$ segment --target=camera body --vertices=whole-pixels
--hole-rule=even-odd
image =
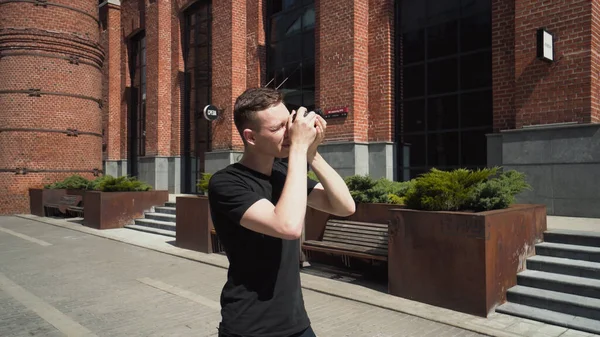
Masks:
[[[316,114],[324,118],[324,116],[323,112],[321,108],[316,108],[312,111]],[[305,117],[311,112],[307,110],[304,114]],[[294,115],[292,119],[292,121],[295,121],[296,115]]]

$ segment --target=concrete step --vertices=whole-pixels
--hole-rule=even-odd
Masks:
[[[580,245],[596,247],[600,247],[600,233],[596,232],[557,229],[544,232],[544,241],[549,242],[566,244],[575,245]]]
[[[536,251],[536,255],[550,256],[554,257],[581,260],[600,263],[600,247],[596,247],[566,244],[546,242],[535,245]]]
[[[163,205],[166,207],[176,207],[176,202],[167,202]]]
[[[157,228],[150,227],[137,225],[126,225],[125,228],[126,228],[139,231],[148,233],[161,235],[175,238],[176,236],[175,232],[170,230],[166,230]]]
[[[159,213],[153,212],[148,212],[146,213],[145,214],[145,218],[148,219],[157,220],[167,222],[171,222],[175,223],[176,221],[176,215],[172,214]]]
[[[135,219],[134,222],[135,225],[161,229],[165,230],[169,230],[173,232],[177,231],[176,230],[176,226],[175,223],[156,220],[150,219]]]
[[[518,285],[511,288],[507,291],[507,300],[513,303],[525,305],[541,309],[545,309],[570,315],[583,317],[600,321],[600,299],[580,296],[576,295]]]
[[[556,312],[549,310],[543,309],[507,302],[496,308],[496,312],[512,315],[524,318],[538,321],[571,329],[579,330],[584,332],[600,334],[600,321],[590,319]]]
[[[174,207],[167,207],[161,206],[163,207],[155,207],[155,212],[158,213],[169,214],[176,215],[176,208]]]
[[[549,290],[566,293],[576,294],[580,296],[591,297],[600,299],[600,280],[545,272],[534,270],[525,270],[517,275],[517,284],[519,285]]]
[[[594,262],[560,258],[548,256],[533,256],[527,259],[527,269],[543,271],[551,273],[562,274],[587,278],[600,279],[600,263]]]

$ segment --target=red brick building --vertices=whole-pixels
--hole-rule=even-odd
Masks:
[[[103,92],[88,95],[102,99],[102,128],[94,126],[95,133],[102,133],[104,142],[85,145],[78,135],[78,148],[67,151],[68,157],[26,161],[37,152],[53,153],[71,145],[65,135],[30,147],[12,137],[19,132],[0,129],[0,184],[11,187],[0,199],[26,201],[26,188],[54,179],[61,174],[39,173],[15,175],[14,168],[36,166],[47,168],[84,166],[91,171],[103,162],[104,174],[135,175],[156,187],[176,193],[195,192],[195,182],[201,172],[212,172],[237,160],[243,146],[232,120],[232,107],[237,96],[250,86],[271,86],[283,91],[290,109],[302,105],[330,112],[327,139],[320,152],[343,175],[362,174],[399,180],[409,179],[435,166],[443,169],[497,165],[526,172],[535,190],[522,195],[521,201],[546,203],[550,214],[600,216],[600,212],[592,207],[600,201],[600,107],[599,80],[600,4],[586,0],[536,2],[527,0],[241,0],[223,1],[197,0],[111,0],[97,3],[98,30],[87,34],[99,36],[98,57],[102,59],[102,80],[93,75]],[[0,53],[8,50],[2,39],[23,25],[31,28],[51,23],[19,19],[17,13],[28,13],[35,18],[52,6],[34,8],[32,3],[1,4]],[[37,107],[9,105],[20,94],[0,92],[0,121],[22,120],[26,126],[39,120],[33,117]],[[0,58],[0,76],[21,72],[37,62],[24,62],[20,59]],[[94,120],[80,115],[79,108],[67,105],[64,115],[44,121],[55,128],[75,114],[81,123]],[[543,27],[554,39],[545,41],[553,60],[539,59],[537,33]],[[82,75],[59,79],[77,91],[86,91]],[[50,74],[28,72],[32,82],[50,81],[60,69],[54,67]],[[204,117],[203,108],[210,103],[219,109],[219,117],[211,122]],[[0,90],[26,90],[33,84],[7,81]],[[25,109],[29,119],[14,118],[17,109]],[[64,29],[86,34],[84,24]],[[3,212],[27,210],[4,206]],[[38,137],[33,131],[19,137]],[[86,73],[97,74],[97,66]],[[46,108],[56,103],[44,101]]]

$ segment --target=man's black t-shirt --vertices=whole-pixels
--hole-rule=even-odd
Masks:
[[[282,192],[287,174],[287,164],[275,160],[271,176],[253,170],[238,163],[232,164],[214,174],[210,179],[208,193],[212,219],[216,233],[224,248],[230,263],[226,282],[221,293],[221,308],[222,321],[219,329],[227,333],[243,336],[288,336],[306,329],[311,324],[305,309],[301,291],[299,269],[299,240],[286,240],[262,234],[248,229],[240,225],[241,218],[247,209],[256,202],[264,198],[276,205]],[[308,178],[308,194],[316,186],[316,182]]]

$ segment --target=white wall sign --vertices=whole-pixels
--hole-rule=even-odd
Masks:
[[[554,38],[553,34],[545,30],[544,28],[540,28],[537,32],[537,57],[542,60],[551,62],[554,61]]]

